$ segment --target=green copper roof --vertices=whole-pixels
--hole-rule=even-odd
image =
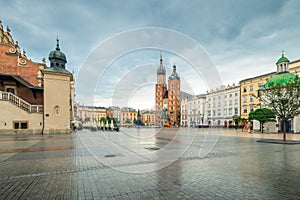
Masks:
[[[285,85],[289,82],[294,82],[296,77],[297,76],[293,73],[287,72],[283,73],[277,74],[276,75],[268,79],[268,80],[264,85],[265,89],[266,88],[270,86]]]
[[[289,61],[284,55],[283,53],[282,56],[282,57],[278,60],[276,64],[284,62],[289,62]]]

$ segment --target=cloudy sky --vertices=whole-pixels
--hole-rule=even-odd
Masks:
[[[187,1],[181,0],[156,0],[142,1],[138,0],[82,1],[44,1],[32,0],[20,1],[14,0],[10,1],[0,0],[0,19],[5,27],[9,26],[14,39],[19,41],[19,46],[27,51],[28,57],[35,61],[40,62],[43,57],[47,58],[49,53],[56,45],[56,35],[60,38],[61,49],[66,55],[68,60],[67,67],[70,71],[74,70],[76,77],[86,69],[82,69],[90,64],[98,63],[97,67],[93,65],[88,73],[95,74],[95,69],[101,73],[93,87],[95,104],[105,106],[114,105],[114,98],[118,100],[125,94],[126,98],[123,106],[127,105],[138,108],[151,108],[154,104],[154,96],[155,71],[159,61],[159,45],[154,45],[150,50],[152,34],[149,38],[147,49],[129,49],[111,60],[107,66],[101,66],[99,60],[104,59],[103,51],[97,51],[99,47],[108,40],[127,31],[148,27],[156,27],[178,32],[196,42],[203,50],[214,64],[223,84],[238,83],[239,80],[274,71],[276,61],[281,55],[282,49],[291,61],[300,59],[300,12],[300,0],[249,0],[214,0],[210,1],[192,0]],[[208,82],[218,75],[212,73],[209,77],[193,72],[193,63],[172,49],[163,49],[164,63],[170,72],[174,62],[185,85],[189,85],[184,89],[195,94],[202,93],[209,89]],[[89,104],[91,99],[84,90],[89,84],[79,77],[77,93],[77,100]],[[114,52],[131,44],[124,42],[108,46],[105,50],[109,52]],[[183,44],[175,40],[174,42],[179,48]],[[98,52],[98,56],[91,56],[96,51]],[[131,86],[124,89],[124,85]],[[185,48],[185,53],[189,49]]]

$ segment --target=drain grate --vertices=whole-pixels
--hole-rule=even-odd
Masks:
[[[105,155],[104,157],[115,157],[117,155],[111,154],[107,154],[109,155]]]
[[[155,151],[161,149],[158,147],[148,147],[144,149]]]

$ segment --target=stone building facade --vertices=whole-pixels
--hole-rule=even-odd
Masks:
[[[67,62],[65,54],[60,50],[58,38],[55,50],[51,51],[49,55],[50,67],[47,66],[44,58],[42,63],[35,62],[27,58],[25,50],[21,51],[18,42],[14,41],[10,33],[10,29],[7,27],[6,32],[3,28],[1,20],[0,23],[0,106],[1,110],[0,121],[0,133],[28,133],[43,134],[66,133],[70,133],[74,120],[74,109],[73,105],[74,99],[74,82],[73,75],[64,68]]]

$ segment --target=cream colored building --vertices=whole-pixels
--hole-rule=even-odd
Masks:
[[[87,126],[91,126],[92,125],[95,121],[98,126],[101,118],[105,118],[107,117],[106,113],[106,109],[104,107],[90,106],[78,105],[77,108],[77,114],[76,118],[83,123],[83,125]]]
[[[240,86],[238,85],[233,84],[233,85],[224,86],[224,85],[220,86],[220,88],[207,92],[206,97],[206,112],[204,120],[208,125],[217,126],[223,126],[227,127],[233,125],[233,118],[240,115]]]
[[[146,126],[153,126],[155,123],[155,112],[151,110],[150,111],[148,110],[144,111],[142,111],[141,117],[142,123]]]

